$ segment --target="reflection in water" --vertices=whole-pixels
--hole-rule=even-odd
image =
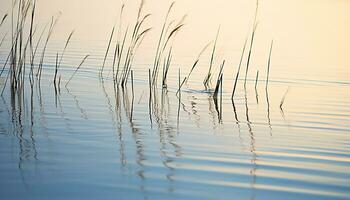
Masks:
[[[80,106],[79,101],[76,95],[72,94],[66,86],[67,93],[72,96],[76,105],[76,106],[80,112],[82,118],[87,119],[88,119],[88,116],[85,110],[86,109],[84,109]],[[59,94],[58,96],[55,98],[59,98]]]
[[[119,159],[120,168],[117,172],[130,178],[130,174],[134,174],[137,179],[136,184],[139,192],[145,198],[151,197],[154,187],[151,183],[155,180],[153,166],[161,165],[161,170],[156,172],[160,179],[167,182],[162,187],[169,194],[178,194],[182,189],[178,185],[182,181],[184,171],[182,162],[188,162],[189,155],[198,153],[189,151],[184,152],[188,147],[182,138],[190,135],[196,138],[196,128],[203,132],[200,138],[207,137],[204,130],[216,131],[218,123],[223,134],[233,125],[226,124],[220,124],[219,114],[225,111],[225,104],[219,103],[223,105],[222,109],[215,109],[215,103],[211,95],[206,93],[181,92],[181,99],[169,90],[165,89],[152,91],[152,114],[148,112],[147,104],[138,103],[134,105],[132,88],[120,88],[110,85],[108,80],[103,80],[98,89],[102,94],[99,98],[108,111],[104,117],[97,117],[92,114],[88,117],[83,115],[88,111],[94,112],[94,108],[81,108],[86,99],[74,94],[70,90],[48,100],[54,102],[57,98],[57,108],[53,106],[54,113],[60,114],[60,118],[55,116],[54,120],[62,119],[65,125],[61,127],[63,132],[71,131],[77,128],[71,117],[63,111],[64,105],[70,105],[77,108],[75,112],[80,115],[79,122],[89,121],[95,118],[106,120],[100,122],[112,125],[112,130],[116,135],[115,144],[120,154],[115,155],[115,159]],[[18,141],[18,166],[24,180],[30,189],[31,181],[28,174],[28,167],[33,163],[40,166],[39,157],[43,149],[37,146],[35,130],[47,130],[47,137],[51,130],[45,127],[51,120],[47,118],[50,108],[44,100],[40,102],[40,98],[32,100],[30,107],[26,106],[31,113],[26,115],[23,108],[25,104],[14,94],[10,105],[6,105],[5,97],[3,100],[4,108],[8,108],[12,126],[12,130]],[[232,101],[233,117],[238,130],[240,140],[236,143],[244,143],[242,137],[249,136],[249,157],[244,155],[234,159],[249,159],[250,165],[243,168],[249,170],[249,194],[251,199],[258,198],[257,194],[260,190],[261,185],[257,183],[259,165],[264,162],[264,167],[269,167],[265,160],[261,161],[264,156],[257,148],[258,135],[261,131],[259,117],[267,114],[269,131],[272,132],[271,119],[272,113],[270,107],[269,90],[265,90],[267,104],[265,112],[259,112],[252,123],[252,107],[248,100],[248,92],[245,90],[242,107],[238,102]],[[178,119],[178,115],[185,111],[191,119],[197,119],[198,126],[194,124],[193,133],[185,133],[189,125],[185,119]],[[208,171],[213,170],[217,166],[226,165],[212,161],[202,160],[200,165],[214,165],[212,170],[209,166]],[[216,150],[206,149],[201,147],[198,152],[205,155],[208,150],[218,153],[222,149],[214,143]],[[154,130],[149,128],[150,120],[144,120],[143,115],[150,115],[154,118]],[[238,115],[245,112],[245,122],[248,131],[245,132]],[[207,105],[203,105],[203,101],[198,100],[206,97],[209,101]],[[218,174],[209,174],[208,178],[220,178]],[[208,159],[223,159],[224,157],[209,156]],[[154,162],[155,153],[159,155],[159,162]],[[140,109],[144,105],[146,112],[140,115]],[[43,105],[39,110],[34,109],[36,104]],[[236,160],[236,164],[241,165],[245,160]],[[156,138],[152,137],[153,130],[157,133]],[[216,135],[212,140],[216,140],[222,136]],[[45,120],[40,120],[36,123],[37,116]],[[180,100],[189,98],[187,103]],[[226,173],[224,169],[216,173]],[[209,119],[207,125],[203,119]],[[259,181],[264,181],[264,174]],[[241,169],[233,167],[229,170]],[[67,98],[63,103],[61,98]],[[261,140],[261,145],[267,145]],[[235,148],[235,144],[230,148]],[[195,163],[199,161],[189,161]]]
[[[239,124],[239,121],[237,112],[236,107],[234,101],[234,99],[231,99],[232,103],[233,110],[234,112],[235,119],[237,124]]]
[[[168,169],[167,175],[165,175],[170,184],[167,192],[174,192],[173,183],[175,176],[175,168],[172,166],[175,160],[169,153],[168,146],[172,147],[174,150],[175,157],[178,157],[182,155],[181,151],[181,147],[176,143],[176,138],[178,127],[177,128],[173,126],[171,121],[170,114],[171,108],[170,106],[168,92],[164,87],[161,91],[161,104],[160,111],[154,109],[153,113],[156,115],[157,129],[159,134],[160,150],[160,154],[164,167]],[[177,112],[179,113],[180,106],[181,102],[181,90],[178,96],[178,108]],[[153,108],[159,108],[157,102],[155,102]],[[177,118],[177,123],[179,120],[179,116]],[[155,94],[158,90],[154,90]]]
[[[136,122],[138,120],[136,115],[134,120],[131,120],[132,112],[131,112],[133,101],[130,102],[128,93],[129,91],[127,87],[119,89],[116,85],[113,90],[115,99],[115,107],[114,111],[106,88],[103,81],[101,81],[102,90],[106,99],[113,125],[115,127],[118,134],[118,139],[120,156],[120,162],[125,169],[127,164],[132,162],[127,160],[125,149],[126,149],[123,137],[123,133],[127,133],[125,129],[122,128],[124,123],[122,120],[126,117],[127,118],[126,122],[129,126],[136,149],[136,157],[135,163],[138,165],[138,169],[135,174],[140,178],[139,188],[146,197],[147,192],[146,181],[147,177],[146,172],[146,166],[145,162],[147,159],[145,152],[145,148],[142,135],[141,133],[149,130],[142,130]],[[152,114],[156,120],[157,128],[159,134],[160,154],[164,168],[168,169],[165,175],[170,184],[167,192],[174,192],[175,190],[172,183],[175,177],[175,170],[174,166],[175,158],[182,156],[182,150],[176,141],[176,129],[170,119],[170,113],[171,109],[169,101],[168,91],[162,88],[160,98],[159,100],[157,95],[153,96],[152,105]],[[169,150],[170,146],[173,150],[173,154]],[[126,115],[121,115],[123,110]],[[157,93],[157,90],[153,91]],[[114,117],[116,115],[116,120]]]
[[[257,164],[257,160],[255,135],[254,135],[252,127],[252,122],[250,121],[249,114],[248,101],[247,96],[247,92],[245,89],[245,98],[244,96],[245,101],[246,115],[246,119],[248,130],[248,132],[250,136],[250,151],[252,155],[250,162],[251,162],[252,167],[250,171],[252,178],[250,185],[250,186],[252,190],[252,194],[250,199],[254,200],[255,198],[255,190],[256,178]]]
[[[255,90],[256,100],[257,104],[259,104],[258,92],[257,87],[258,85],[259,71],[258,69],[256,76],[255,86]]]
[[[218,113],[216,109],[215,108],[215,104],[211,94],[208,94],[208,98],[207,96],[209,108],[208,111],[209,109],[209,115],[211,118],[211,122],[213,129],[216,129],[218,123],[217,120],[219,117],[218,118]]]
[[[188,99],[188,100],[190,103],[191,114],[189,115],[193,116],[194,120],[195,125],[196,123],[197,128],[200,128],[201,119],[197,109],[196,106],[197,108],[197,98],[193,95],[191,95],[187,97],[191,99]]]
[[[36,144],[35,134],[33,126],[33,122],[32,105],[30,110],[31,114],[29,115],[26,111],[25,103],[24,90],[19,90],[16,92],[12,90],[10,92],[10,105],[8,105],[4,97],[1,97],[3,106],[1,106],[0,113],[3,113],[3,108],[7,110],[7,117],[1,119],[0,124],[1,129],[0,130],[1,134],[7,133],[6,135],[10,137],[14,136],[18,142],[18,157],[17,166],[20,177],[21,182],[28,191],[32,187],[29,183],[31,180],[31,176],[32,166],[37,167],[38,163],[38,152]],[[1,124],[7,119],[11,119],[9,128],[4,125],[6,124]],[[30,117],[30,120],[27,118]]]
[[[269,131],[271,137],[272,135],[272,128],[271,124],[270,111],[270,104],[269,97],[268,88],[266,88],[265,91],[266,98],[267,108],[267,116]]]

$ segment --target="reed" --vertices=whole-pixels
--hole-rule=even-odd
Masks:
[[[47,26],[51,23],[49,22],[47,23],[46,23],[40,35],[40,37],[39,37],[35,46],[35,50],[34,50],[33,54],[36,55],[38,48],[45,33],[47,28],[49,27]]]
[[[223,74],[221,74],[223,73],[219,74],[219,77],[216,84],[215,91],[213,97],[215,108],[215,109],[217,112],[219,121],[221,121],[222,105],[222,86]],[[218,95],[220,89],[221,89],[221,93],[220,104],[219,106],[218,99]],[[220,106],[220,110],[219,108]]]
[[[0,73],[0,77],[1,77],[9,60],[11,52],[7,57],[7,58]]]
[[[223,71],[225,63],[225,60],[223,60],[222,64],[220,66],[220,71],[219,71],[216,83],[215,89],[213,94],[213,98],[215,106],[216,112],[217,110],[219,122],[221,122],[222,116],[222,93],[223,75]],[[220,105],[218,102],[218,96],[220,90]]]
[[[161,56],[165,53],[166,49],[168,46],[169,42],[184,25],[185,24],[179,24],[175,26],[170,32],[167,36],[163,45],[163,48],[161,49],[157,66],[155,70],[155,72],[153,76],[153,82],[155,83],[153,83],[155,86],[158,76],[159,66],[160,64]],[[172,48],[171,46],[170,48]]]
[[[184,21],[186,17],[186,15],[185,15],[180,19],[178,23],[173,26],[173,25],[175,21],[172,21],[168,23],[168,18],[170,14],[175,2],[172,2],[166,14],[163,24],[160,36],[158,41],[156,53],[153,66],[152,75],[152,85],[155,86],[158,79],[159,69],[160,64],[161,66],[161,61],[164,54],[170,42],[176,35],[181,29],[184,25]],[[171,49],[171,44],[170,47]]]
[[[17,50],[22,48],[22,35],[20,27],[23,24],[19,22],[22,17],[21,14],[23,11],[22,2],[19,2],[18,5],[17,18],[16,27],[14,31],[13,28],[13,17],[12,20],[12,46],[11,50],[10,69],[10,80],[11,92],[14,93],[17,89],[18,84],[17,76],[18,68],[20,68],[16,65],[20,63],[20,58],[18,58],[18,54],[20,54],[21,56],[20,50]],[[12,9],[12,17],[14,12],[16,2],[14,2]]]
[[[213,96],[214,99],[217,99],[219,90],[220,89],[220,85],[222,84],[223,71],[225,63],[225,59],[221,64],[220,69],[217,80]]]
[[[208,87],[209,83],[211,79],[212,74],[211,73],[212,68],[214,60],[216,49],[217,42],[220,31],[220,27],[219,27],[217,32],[216,37],[213,48],[210,61],[209,69],[207,74],[203,82],[204,86],[207,87]]]
[[[258,105],[259,103],[258,90],[257,90],[259,75],[259,70],[257,70],[255,82],[255,89],[256,101]]]
[[[11,94],[14,94],[17,90],[18,94],[18,98],[21,98],[21,100],[24,100],[24,82],[26,63],[26,50],[29,44],[30,36],[27,37],[27,41],[25,38],[25,23],[29,12],[31,7],[31,1],[21,0],[23,1],[19,1],[13,2],[11,12],[11,49],[9,55],[1,72],[2,73],[8,63],[9,63],[9,70],[7,74],[6,80],[1,94],[3,94],[5,88],[9,79],[10,82]],[[18,4],[17,13],[17,18],[14,17],[16,12],[15,10],[16,4]],[[0,27],[7,17],[7,13],[2,19]],[[6,33],[4,37],[5,39]]]
[[[69,35],[67,39],[63,50],[59,61],[58,64],[57,69],[61,68],[60,67],[65,53],[68,45],[70,42],[72,36],[74,32],[74,29]]]
[[[112,69],[114,82],[116,82],[116,77],[115,66],[116,60],[118,57],[118,61],[120,61],[121,54],[120,47],[121,46],[120,37],[122,26],[122,21],[123,13],[125,5],[126,4],[122,4],[122,5],[119,18],[119,24],[117,36],[117,41],[115,47],[113,60]],[[125,43],[125,38],[124,41]]]
[[[149,85],[149,107],[148,105],[149,109],[149,116],[151,124],[152,124],[152,113],[151,115],[152,111],[152,82],[151,75],[151,71],[152,70],[148,69],[148,73]]]
[[[285,101],[285,99],[288,93],[290,88],[288,87],[281,100],[279,107],[282,111],[283,110],[283,106]]]
[[[254,19],[253,26],[253,30],[251,36],[250,45],[247,61],[245,75],[244,84],[244,88],[246,88],[247,77],[249,69],[250,63],[252,52],[254,41],[256,31],[258,23],[257,22],[257,16],[259,5],[259,4],[258,0],[256,2],[256,7]]]
[[[121,60],[124,48],[126,38],[128,34],[128,27],[126,30],[124,36],[123,42],[120,41],[118,35],[118,40],[116,46],[114,56],[114,61],[113,67],[114,69],[115,59],[118,58],[117,69],[115,75],[115,82],[123,87],[126,85],[132,66],[135,55],[144,38],[147,34],[149,32],[153,29],[151,28],[142,28],[147,19],[152,15],[148,14],[142,15],[144,4],[144,0],[142,0],[139,7],[137,16],[136,21],[133,27],[130,42],[128,47],[127,48],[125,56],[124,64],[119,77],[119,69],[121,64]],[[123,4],[121,13],[123,10],[124,5]],[[121,26],[120,24],[120,28],[121,30]]]
[[[61,81],[61,76],[60,74],[58,81],[58,93],[60,93],[60,89]]]
[[[246,49],[247,39],[246,39],[243,47],[240,60],[238,69],[236,75],[233,87],[232,95],[231,96],[231,100],[233,100],[235,93],[236,89],[239,76],[242,63],[245,50]]]
[[[67,86],[77,72],[80,68],[82,65],[86,60],[89,56],[90,55],[86,55],[82,60],[81,62],[75,70],[67,82],[66,81],[65,87],[67,87]]]
[[[176,93],[177,96],[180,92],[180,91],[187,79],[185,76],[183,80],[181,81],[183,82],[180,82],[179,88]]]
[[[33,5],[31,16],[30,29],[29,33],[30,37],[30,65],[29,78],[31,89],[32,90],[34,82],[33,74],[34,64],[34,60],[35,54],[34,56],[33,41],[33,29],[35,14],[36,5],[36,1],[34,0]],[[56,62],[57,64],[57,59]]]
[[[272,39],[269,52],[269,56],[267,70],[266,86],[265,88],[266,88],[267,91],[269,80],[270,70],[271,62],[271,58],[273,47],[273,41]]]
[[[169,70],[172,58],[172,47],[169,51],[168,55],[165,61],[164,60],[163,69],[163,75],[162,84],[163,88],[166,88],[167,86],[166,81],[167,83],[167,77]]]
[[[223,88],[222,90],[223,84],[223,73],[222,76],[220,78],[220,108],[219,121],[222,122],[222,112],[223,114],[222,109],[223,105],[222,107],[223,98],[222,96],[223,94]]]
[[[259,70],[257,70],[255,82],[255,91],[257,91],[258,80],[259,76]]]
[[[119,74],[120,67],[122,56],[122,54],[124,49],[127,33],[128,35],[128,27],[127,27],[124,35],[122,43],[117,42],[115,50],[118,60],[117,65],[117,67],[114,77],[115,82],[119,84],[118,74]],[[113,67],[114,69],[114,66]]]
[[[190,70],[189,75],[188,73],[187,78],[186,82],[188,81],[193,71],[197,65],[199,61],[201,56],[210,45],[212,42],[209,42],[209,43],[205,45],[197,57],[195,61]]]
[[[256,30],[258,24],[255,24],[253,29],[250,42],[250,45],[247,61],[245,75],[244,84],[244,88],[246,88],[247,77],[249,69],[250,63],[252,52],[254,41],[255,34]]]
[[[137,31],[137,37],[134,38],[134,42],[129,46],[129,50],[128,50],[124,66],[124,68],[121,81],[121,85],[123,86],[127,83],[127,79],[129,74],[130,73],[136,51],[141,44],[145,36],[148,32],[152,30],[152,28],[148,28],[139,33]]]
[[[25,85],[25,75],[29,75],[29,79],[33,93],[34,77],[34,69],[36,69],[36,76],[39,89],[47,47],[59,17],[52,17],[50,21],[44,28],[40,36],[36,41],[36,47],[34,43],[36,28],[34,21],[35,15],[35,1],[25,0],[17,0],[18,12],[14,11],[13,5],[12,16],[17,15],[17,20],[12,19],[11,46],[11,50],[3,68],[0,73],[0,77],[8,65],[9,67],[6,82],[9,81],[11,85],[11,94],[17,92],[19,99],[23,98]],[[122,22],[124,3],[121,9],[119,27],[114,26],[109,36],[108,44],[104,56],[102,65],[98,72],[102,80],[106,63],[114,45],[115,47],[112,66],[114,87],[119,85],[124,88],[131,77],[132,102],[130,116],[130,121],[133,121],[134,101],[134,76],[133,63],[136,54],[145,37],[153,29],[144,25],[152,14],[143,14],[144,2],[145,1],[141,0],[136,19],[133,23],[124,30]],[[168,21],[174,2],[170,6],[164,20],[157,47],[153,65],[148,71],[149,97],[149,112],[151,124],[153,113],[157,121],[163,117],[158,115],[159,103],[157,99],[158,94],[156,88],[151,88],[157,84],[158,74],[162,72],[162,87],[166,88],[170,70],[173,59],[173,49],[174,39],[179,31],[184,27],[184,22],[186,15],[178,21],[176,20]],[[55,94],[59,93],[62,76],[59,71],[63,58],[74,33],[74,29],[68,36],[62,52],[56,53],[55,67],[53,80],[55,89]],[[222,118],[223,84],[225,60],[223,60],[221,64],[216,82],[215,89],[212,96],[216,105],[220,105],[220,110],[217,109],[220,122]],[[182,87],[186,83],[197,66],[202,55],[208,48],[212,42],[205,45],[196,58],[187,76],[181,79],[181,68],[178,72],[178,89],[175,95],[179,97],[178,117],[179,122],[179,112],[181,103]],[[207,89],[211,82],[217,49],[217,44],[220,33],[220,26],[217,31],[216,36],[211,53],[209,68],[203,83]],[[258,2],[257,4],[254,21],[253,30],[250,37],[250,46],[247,61],[244,83],[244,88],[246,88],[247,76],[249,69],[256,32],[257,26],[256,17],[257,19]],[[238,68],[234,82],[231,99],[234,107],[233,100],[239,78],[248,40],[247,37],[243,47]],[[86,55],[81,61],[65,84],[67,88],[69,84],[84,63],[90,55]],[[267,70],[266,87],[266,91],[268,88],[269,78],[273,45],[272,40],[270,48]],[[37,68],[34,68],[36,55],[39,45],[43,46],[41,51],[40,60]],[[282,109],[287,94],[289,90],[289,88],[281,99],[280,108]],[[259,71],[257,71],[255,81],[255,90],[257,90],[259,75]],[[31,12],[29,36],[26,25]],[[30,71],[27,70],[28,48],[29,50]],[[7,16],[6,14],[1,21],[0,26],[3,24]],[[115,45],[114,43],[114,37],[117,33],[117,40]],[[3,42],[6,36],[0,41],[0,47]],[[41,42],[42,37],[45,38],[43,45]],[[220,97],[220,104],[217,103]],[[20,104],[25,101],[20,100]],[[236,120],[238,121],[236,113]]]
[[[108,54],[112,40],[115,29],[115,25],[112,29],[109,39],[109,40],[105,54],[103,62],[99,75],[102,80],[103,77],[103,72],[105,65],[105,64]]]
[[[131,111],[130,117],[130,121],[134,120],[133,119],[134,102],[134,95],[135,97],[134,92],[134,79],[133,70],[131,70],[131,82],[132,96]]]
[[[41,55],[40,61],[36,75],[36,76],[38,80],[39,85],[40,85],[42,73],[43,65],[44,60],[47,47],[49,41],[53,33],[54,28],[59,18],[60,17],[55,18],[53,17],[52,16],[51,21],[49,28],[48,34],[45,41],[43,49]]]
[[[0,27],[1,27],[8,16],[8,13],[6,13],[3,17],[0,23]]]
[[[175,3],[176,2],[172,2],[166,14],[163,24],[160,36],[159,38],[157,47],[156,52],[153,68],[152,73],[152,81],[153,85],[155,82],[155,78],[156,74],[159,64],[161,55],[159,54],[161,53],[160,50],[166,25],[167,25],[168,18],[173,7]]]
[[[54,80],[54,85],[55,89],[57,87],[56,82],[57,84],[57,74],[60,67],[61,63],[63,59],[63,57],[65,53],[67,47],[74,32],[74,29],[69,35],[67,39],[63,50],[60,58],[58,62],[57,60],[58,58],[58,54],[57,52],[56,61],[55,69]]]
[[[56,54],[55,67],[54,80],[53,79],[55,91],[57,90],[57,85],[56,81],[58,72],[58,53]]]
[[[178,92],[179,94],[178,98],[178,102],[177,117],[177,128],[179,128],[180,111],[181,99],[181,71],[179,67],[178,72]]]

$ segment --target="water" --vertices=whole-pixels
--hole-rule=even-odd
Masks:
[[[231,99],[233,81],[244,41],[251,29],[255,6],[255,1],[227,1],[221,0],[213,2],[177,1],[170,19],[179,19],[183,14],[188,14],[185,27],[178,33],[174,42],[174,56],[169,75],[167,93],[158,88],[154,96],[151,115],[149,111],[148,69],[152,66],[162,21],[170,2],[146,1],[145,11],[154,14],[145,25],[154,27],[138,51],[132,68],[134,72],[134,99],[130,83],[124,91],[114,89],[111,75],[112,52],[106,62],[105,79],[102,83],[98,76],[112,27],[119,13],[120,2],[105,0],[96,2],[76,1],[48,1],[38,2],[37,20],[41,29],[51,16],[61,11],[62,15],[48,46],[42,77],[41,88],[35,87],[32,98],[28,83],[22,107],[7,89],[0,101],[0,199],[249,199],[350,199],[350,94],[350,73],[347,55],[350,51],[349,28],[349,2],[344,0],[326,1],[261,1],[258,18],[259,22],[247,84],[247,91],[243,89],[246,54],[233,105]],[[196,57],[205,44],[214,39],[219,24],[221,28],[218,44],[218,50],[214,65],[214,85],[220,62],[225,59],[222,107],[221,114],[216,110],[212,95],[204,89],[202,82],[208,69],[212,45],[202,56],[189,81],[183,86],[180,105],[176,95],[179,67],[182,78],[186,76]],[[52,81],[56,52],[61,53],[68,35],[75,28],[75,32],[65,54],[60,71],[63,81],[60,94],[56,98]],[[265,92],[266,69],[269,45],[273,38],[274,44],[268,93]],[[138,1],[127,1],[125,23],[135,18]],[[86,54],[91,55],[65,89],[65,83]],[[10,41],[7,37],[0,51],[1,64],[6,61]],[[1,13],[6,13],[10,7],[10,1],[2,1]],[[0,29],[1,37],[11,29],[8,21]],[[256,70],[260,73],[257,90],[254,89]],[[283,107],[279,109],[280,101],[289,87]],[[5,79],[1,77],[0,81],[1,87]]]

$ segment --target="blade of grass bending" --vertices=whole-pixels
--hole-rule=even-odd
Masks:
[[[282,111],[284,109],[282,108],[287,94],[288,94],[290,87],[288,87],[287,90],[282,98],[279,106]]]
[[[238,69],[234,83],[233,89],[232,93],[231,100],[233,100],[237,85],[238,79],[239,76],[242,63],[244,54],[246,47],[247,42],[247,38],[246,38],[242,51],[239,65]]]
[[[156,81],[158,76],[160,61],[160,59],[166,50],[171,39],[175,37],[177,33],[184,25],[185,24],[181,24],[181,21],[185,18],[181,18],[183,19],[172,29],[168,35],[166,30],[165,33],[167,36],[162,48],[161,49],[159,54],[159,58],[158,63],[155,70],[154,77],[154,81]],[[169,25],[170,27],[170,24]]]
[[[266,87],[266,89],[267,89],[269,81],[270,68],[271,62],[271,58],[273,46],[273,41],[272,39],[269,53],[268,65],[267,70]]]
[[[169,8],[168,9],[167,14],[166,14],[162,28],[162,29],[158,42],[156,52],[154,63],[153,69],[152,72],[152,82],[154,86],[155,82],[158,67],[160,58],[160,52],[161,44],[163,40],[163,37],[165,29],[168,19],[170,13],[175,3],[176,2],[172,2]]]
[[[52,35],[53,31],[54,28],[60,16],[60,15],[54,19],[54,17],[52,17],[50,26],[48,34],[45,42],[41,56],[41,57],[38,69],[36,75],[38,81],[40,87],[42,71],[44,59],[46,51],[47,46],[50,39]]]
[[[249,68],[251,56],[254,40],[256,29],[258,24],[257,21],[257,17],[259,5],[259,0],[257,0],[256,3],[256,8],[254,18],[253,25],[253,29],[251,39],[249,52],[247,60],[246,70],[244,82],[244,87],[246,90],[246,86],[247,76]]]
[[[7,12],[3,17],[1,21],[0,26],[1,27],[8,15]]]
[[[167,45],[172,37],[185,25],[183,24],[179,24],[181,25],[178,25],[172,30],[167,38],[166,43],[165,41],[162,51],[163,53],[164,51],[167,46]]]
[[[117,78],[115,72],[115,61],[117,56],[118,56],[118,60],[121,60],[119,59],[120,51],[120,37],[122,26],[123,13],[125,5],[123,2],[120,12],[119,21],[119,23],[117,37],[117,41],[114,53],[113,63],[112,66],[113,76],[114,82],[118,81],[115,79]]]
[[[123,41],[121,45],[120,51],[118,53],[118,60],[116,73],[115,78],[118,85],[120,81],[120,79],[118,79],[119,70],[120,70],[121,59],[124,48],[127,35],[128,31],[128,27],[127,26],[124,36]]]
[[[114,32],[115,28],[115,26],[114,26],[110,35],[109,41],[108,44],[104,58],[102,68],[101,66],[100,74],[100,78],[102,78],[104,68],[107,56],[108,56],[108,54],[110,47]]]
[[[179,93],[182,87],[183,86],[187,79],[187,77],[185,77],[181,83],[177,92],[176,95]]]
[[[61,63],[65,52],[68,45],[74,32],[74,29],[69,35],[67,39],[62,53],[58,64],[58,68],[60,68]]]
[[[187,77],[186,83],[189,79],[190,77],[190,76],[197,65],[201,56],[209,46],[212,42],[211,40],[208,44],[206,44],[197,57],[196,60],[192,66],[192,67]]]
[[[153,28],[148,28],[146,29],[140,33],[136,32],[136,37],[129,47],[128,50],[127,54],[126,61],[123,72],[123,76],[121,85],[124,86],[125,86],[128,80],[129,74],[132,66],[133,60],[135,56],[137,48],[138,48],[143,40],[144,36]]]
[[[131,68],[132,68],[132,64],[137,50],[143,40],[145,34],[151,30],[151,28],[146,29],[142,31],[139,31],[146,20],[148,18],[152,15],[151,14],[147,14],[142,17],[141,16],[142,11],[144,3],[144,1],[142,0],[140,5],[139,8],[137,17],[136,22],[134,26],[131,38],[130,44],[126,53],[125,63],[123,67],[121,78],[121,86],[123,87],[127,84]]]
[[[208,72],[206,77],[203,82],[204,85],[207,86],[208,86],[208,84],[210,80],[211,76],[211,72],[214,60],[215,53],[216,49],[217,42],[220,31],[220,26],[219,26],[216,36],[216,37],[213,48],[211,56],[210,64]]]
[[[83,59],[79,65],[73,73],[65,85],[66,88],[67,86],[71,80],[80,68],[85,61],[89,56],[90,55],[86,55]]]
[[[252,32],[251,38],[249,51],[248,55],[246,68],[245,75],[244,84],[244,88],[246,88],[247,75],[249,70],[250,63],[251,57],[254,41],[256,29],[258,24],[255,24]]]

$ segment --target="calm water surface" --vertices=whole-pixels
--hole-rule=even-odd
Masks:
[[[258,24],[246,91],[243,86],[244,69],[239,79],[234,104],[231,100],[232,87],[244,40],[251,31],[255,8],[255,1],[229,0],[208,1],[182,0],[177,1],[170,18],[179,20],[186,13],[185,25],[173,42],[173,62],[170,69],[167,90],[158,89],[154,95],[151,114],[149,108],[148,68],[152,67],[157,41],[166,11],[171,1],[146,0],[144,12],[153,13],[146,25],[154,28],[145,39],[137,53],[132,68],[134,72],[134,97],[129,83],[125,90],[115,90],[111,79],[112,51],[107,59],[104,82],[98,78],[98,72],[102,64],[110,32],[118,18],[121,2],[108,0],[98,1],[38,1],[37,13],[38,31],[42,29],[52,15],[62,14],[48,47],[45,59],[41,87],[35,87],[32,97],[27,87],[22,107],[7,89],[0,101],[0,199],[274,199],[350,199],[350,64],[349,59],[350,35],[350,2],[345,0],[286,0],[282,1],[272,0],[260,1]],[[205,90],[202,83],[208,69],[212,46],[203,54],[189,81],[183,86],[180,103],[176,95],[179,67],[182,78],[186,76],[201,49],[210,41],[214,40],[219,25],[221,27],[213,73],[216,79],[221,61],[225,59],[221,114],[216,108],[212,95]],[[60,95],[56,98],[52,81],[56,54],[62,52],[67,37],[74,28],[74,34],[62,62],[61,71],[63,86],[86,53],[90,55],[67,88],[62,86]],[[136,16],[139,1],[126,1],[123,31]],[[266,70],[270,41],[274,40],[269,88],[265,90]],[[9,51],[10,40],[8,36],[0,48],[0,62],[4,65]],[[1,16],[10,10],[11,1],[1,0]],[[1,38],[11,30],[9,18],[0,29]],[[288,87],[289,89],[282,110],[278,107]],[[255,75],[258,69],[260,74],[258,84],[255,91]],[[0,81],[1,89],[5,80],[2,75]],[[245,69],[247,58],[246,52],[243,63]]]

